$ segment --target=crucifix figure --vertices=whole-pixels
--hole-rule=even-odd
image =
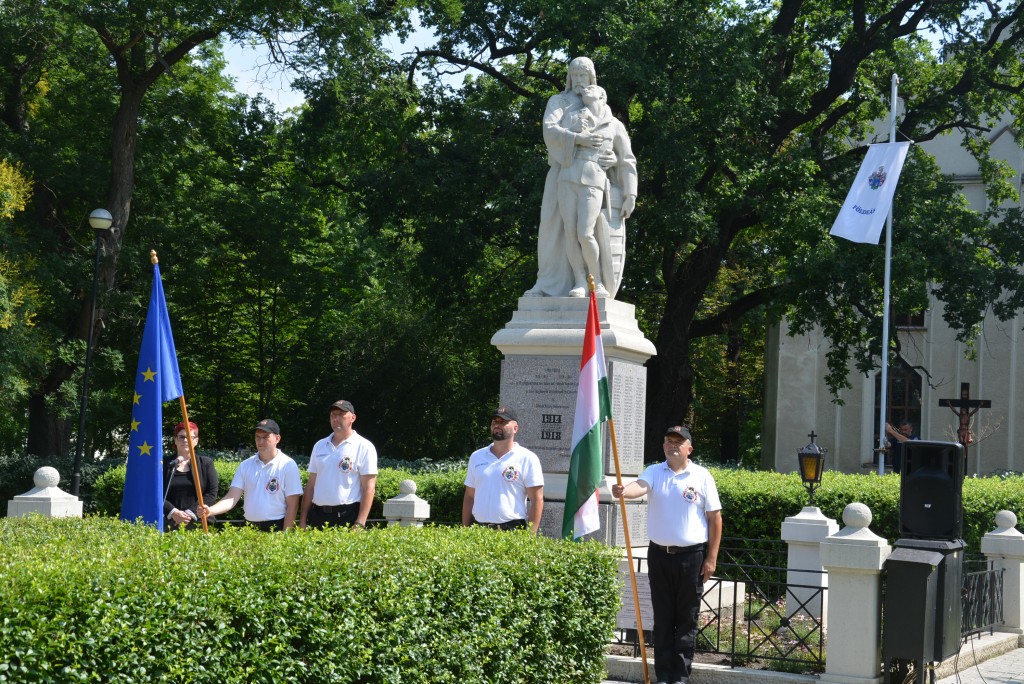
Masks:
[[[972,418],[981,408],[991,408],[991,400],[978,400],[969,398],[970,383],[961,383],[960,399],[939,399],[939,406],[948,407],[959,417],[959,424],[957,432],[957,441],[966,448],[975,440],[971,428]]]

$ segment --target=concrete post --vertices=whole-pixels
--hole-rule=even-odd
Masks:
[[[387,500],[383,505],[383,512],[389,526],[396,525],[422,527],[424,521],[430,518],[430,507],[428,502],[415,495],[417,484],[409,478],[400,483],[400,495]]]
[[[43,466],[36,471],[33,478],[35,487],[24,494],[18,495],[8,502],[8,517],[19,517],[35,513],[48,517],[82,517],[83,509],[82,501],[78,497],[60,490],[57,486],[60,480],[59,472],[55,468],[48,466]]]
[[[873,516],[867,506],[861,503],[850,503],[843,512],[844,528],[826,539],[820,546],[822,564],[830,576],[829,599],[827,614],[829,627],[826,645],[826,672],[820,681],[840,684],[879,684],[883,681],[881,669],[881,575],[884,564],[892,550],[888,542],[867,529]]]
[[[998,630],[1020,634],[1024,633],[1024,575],[1021,568],[1024,561],[1024,536],[1016,529],[1017,517],[1012,511],[1002,510],[995,515],[996,529],[984,535],[981,541],[981,550],[992,563],[994,568],[1003,570],[1003,622]]]
[[[820,545],[828,536],[838,533],[839,527],[836,521],[826,517],[818,507],[806,506],[797,515],[786,518],[781,527],[781,537],[788,545],[786,609],[787,618],[797,614],[808,615],[817,619],[827,618],[827,593],[820,590],[828,586],[828,576],[821,563]]]

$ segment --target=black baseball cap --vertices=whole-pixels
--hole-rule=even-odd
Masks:
[[[665,436],[672,435],[676,435],[692,443],[692,438],[688,429],[684,426],[677,426],[668,427],[665,432]]]
[[[263,431],[274,434],[280,435],[280,429],[277,423],[272,419],[267,418],[262,420],[257,423],[254,429],[256,431]]]
[[[330,409],[336,409],[349,412],[355,414],[354,406],[350,401],[346,400],[339,400],[331,404]]]
[[[496,417],[508,421],[518,421],[515,411],[510,406],[504,405],[500,405],[492,414],[492,419]]]

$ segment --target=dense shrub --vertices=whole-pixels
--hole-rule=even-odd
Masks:
[[[722,498],[726,536],[765,539],[778,539],[783,521],[807,505],[807,493],[796,473],[786,474],[726,469],[712,469]],[[881,476],[825,472],[820,488],[815,493],[815,503],[825,515],[836,520],[842,527],[842,512],[849,503],[862,502],[872,510],[871,531],[893,542],[898,539],[900,475]],[[994,514],[1004,509],[1024,514],[1024,477],[966,478],[963,488],[964,516],[964,538],[970,550],[979,551],[981,536],[994,529]]]
[[[50,466],[56,468],[60,474],[60,482],[58,486],[65,491],[69,491],[74,470],[74,455],[43,457],[31,455],[8,453],[0,453],[0,512],[6,514],[6,503],[15,496],[25,493],[34,487],[33,478],[35,471],[44,466]],[[103,462],[92,459],[83,459],[81,466],[81,476],[79,492],[86,511],[92,511],[91,498],[94,481],[104,472],[115,465],[110,461]]]
[[[759,539],[778,539],[782,522],[808,504],[807,493],[797,474],[722,468],[712,468],[723,502],[726,536]],[[825,472],[821,486],[815,493],[815,504],[829,517],[842,524],[842,512],[849,503],[862,502],[872,510],[873,519],[870,530],[892,542],[899,538],[899,475],[851,474]],[[398,495],[401,481],[409,478],[417,482],[417,494],[431,504],[431,522],[456,523],[460,522],[465,466],[460,469],[442,468],[415,472],[386,468],[379,472],[376,495],[370,518],[383,518],[383,501]],[[964,512],[964,538],[970,550],[978,552],[981,536],[993,529],[995,513],[1006,508],[1024,517],[1024,476],[966,478],[963,490]],[[120,506],[125,471],[123,466],[100,475],[94,486],[95,510],[103,514],[117,516]],[[226,492],[238,463],[216,461],[222,494]],[[225,519],[240,519],[242,514],[239,505]]]
[[[359,532],[342,529],[271,534],[232,528],[216,533],[186,532],[162,535],[149,528],[105,518],[52,520],[35,517],[0,520],[0,563],[5,581],[0,586],[0,682],[140,682],[344,682],[348,683],[599,682],[604,674],[604,647],[611,638],[619,596],[615,554],[599,544],[557,541],[529,535],[460,527],[384,528]]]

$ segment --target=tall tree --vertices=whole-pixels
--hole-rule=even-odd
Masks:
[[[844,384],[849,359],[869,368],[880,351],[882,250],[833,242],[826,233],[878,121],[887,113],[891,74],[900,74],[905,107],[899,125],[901,136],[920,142],[957,130],[985,172],[994,206],[1007,197],[1004,170],[989,158],[985,135],[1000,116],[1022,111],[1021,3],[886,0],[872,4],[813,0],[689,3],[642,0],[542,5],[525,0],[505,3],[422,3],[422,20],[439,35],[436,44],[416,51],[409,59],[409,73],[434,84],[429,100],[453,105],[447,88],[452,72],[470,73],[508,91],[500,107],[539,120],[544,101],[564,80],[564,59],[581,53],[593,58],[613,109],[631,133],[641,175],[639,205],[631,221],[630,258],[621,297],[659,309],[653,332],[658,353],[649,363],[648,442],[657,441],[661,426],[686,418],[695,396],[694,341],[719,336],[724,347],[750,312],[761,312],[767,322],[789,314],[796,330],[819,324],[832,341],[829,381],[835,389]],[[947,319],[967,337],[992,301],[999,316],[1011,316],[1024,292],[1018,215],[1012,212],[970,213],[956,187],[942,177],[932,160],[916,148],[905,170],[898,199],[901,213],[895,259],[913,273],[894,289],[895,305],[909,309],[925,301],[928,282],[947,305]],[[474,198],[483,208],[502,203],[504,182],[517,183],[520,164],[498,169],[492,191]],[[532,226],[538,206],[523,203],[506,222]],[[494,109],[475,108],[460,120],[495,119]],[[448,128],[448,150],[457,150],[466,133]],[[518,129],[540,139],[539,129],[521,124]],[[507,136],[508,129],[490,128],[491,137]],[[736,272],[746,280],[722,287]],[[533,152],[523,137],[520,155]],[[461,106],[478,106],[468,95]]]
[[[32,233],[56,271],[51,279],[53,311],[47,322],[52,339],[60,346],[96,336],[103,325],[90,329],[90,306],[82,284],[91,240],[83,218],[104,192],[114,222],[104,241],[104,257],[100,271],[101,297],[115,288],[120,255],[129,229],[135,185],[141,113],[155,85],[188,67],[197,49],[218,39],[266,41],[280,49],[283,39],[302,40],[319,25],[354,25],[352,7],[343,0],[258,0],[254,1],[214,0],[123,2],[13,0],[0,6],[0,118],[5,146],[26,165],[35,182]],[[71,355],[52,355],[33,384],[29,404],[28,452],[45,455],[65,453],[68,443],[68,424],[54,398],[80,365]],[[173,112],[153,112],[160,117],[174,117]],[[100,325],[106,314],[102,309],[97,316]]]

